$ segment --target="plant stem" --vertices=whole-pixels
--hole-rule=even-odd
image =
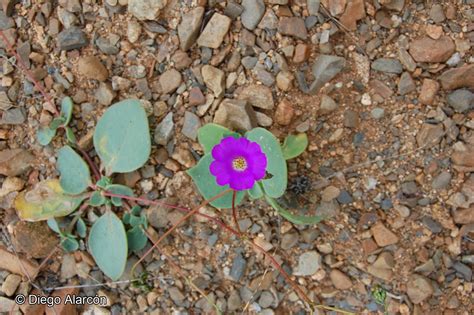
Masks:
[[[98,168],[89,156],[83,149],[78,146],[80,145],[75,145],[76,148],[81,154],[87,162],[89,165],[96,179],[96,181],[100,180],[101,177],[100,172]]]
[[[0,30],[0,36],[5,43],[7,47],[8,51],[9,51],[14,55],[17,60],[20,67],[25,73],[29,79],[33,83],[35,87],[43,96],[46,100],[51,106],[53,110],[55,115],[58,117],[59,113],[55,105],[50,96],[45,90],[41,84],[36,80],[31,72],[26,66],[26,65],[19,54],[16,51],[13,47],[13,46],[2,30]]]
[[[190,211],[174,225],[163,234],[143,256],[133,265],[131,270],[132,276],[134,273],[134,271],[136,267],[147,255],[149,255],[158,244],[172,232],[182,223],[188,219],[190,217],[199,211],[199,209],[205,206],[215,200],[220,198],[226,194],[232,191],[232,189],[228,189],[211,198],[207,200],[205,200],[199,205]]]
[[[235,222],[236,228],[240,235],[241,233],[242,235],[238,221],[236,208],[235,205],[235,200],[237,191],[235,190],[233,191],[232,200],[232,213],[234,221]]]

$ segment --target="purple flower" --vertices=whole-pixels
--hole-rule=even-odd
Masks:
[[[235,138],[231,136],[222,139],[220,143],[214,146],[212,150],[212,156],[214,160],[210,165],[210,173],[215,176],[217,184],[221,186],[229,185],[233,190],[245,190],[253,188],[255,182],[265,177],[267,164],[267,159],[265,155],[262,151],[260,145],[245,138]]]

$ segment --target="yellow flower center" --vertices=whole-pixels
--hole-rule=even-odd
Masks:
[[[232,166],[235,171],[244,171],[247,167],[247,161],[242,157],[241,156],[234,158],[232,161]]]

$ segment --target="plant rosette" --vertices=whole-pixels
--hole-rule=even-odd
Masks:
[[[291,135],[286,138],[282,146],[272,133],[262,128],[256,128],[246,132],[243,136],[219,125],[210,123],[198,129],[198,140],[204,150],[204,155],[196,165],[188,171],[202,196],[208,200],[229,189],[234,189],[235,195],[227,194],[209,203],[216,208],[231,208],[241,203],[247,194],[252,200],[264,198],[279,214],[291,222],[297,224],[315,224],[323,220],[321,216],[308,216],[296,215],[281,206],[277,201],[286,191],[288,178],[286,160],[297,157],[306,149],[308,142],[306,134]]]

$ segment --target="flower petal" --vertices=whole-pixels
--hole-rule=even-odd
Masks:
[[[216,181],[219,185],[223,186],[228,184],[230,180],[231,175],[228,169],[225,164],[225,163],[218,161],[214,160],[210,165],[209,169],[211,174],[215,176],[216,177]]]
[[[230,187],[235,190],[245,190],[253,188],[255,181],[252,174],[249,172],[243,172],[238,174],[240,176],[231,176],[230,183]]]

